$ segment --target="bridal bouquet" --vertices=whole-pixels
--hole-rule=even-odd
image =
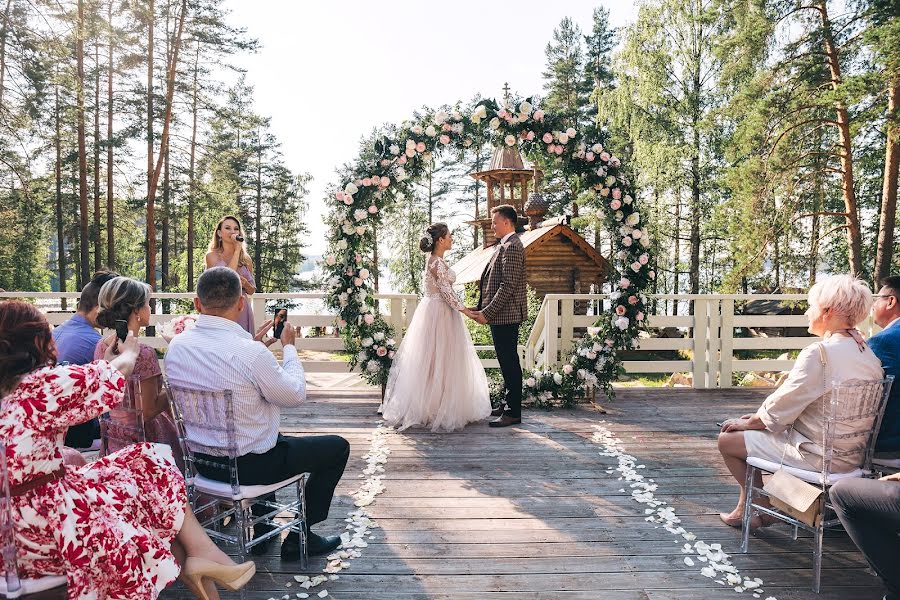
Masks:
[[[195,326],[197,319],[197,315],[181,315],[164,324],[161,329],[161,335],[168,342],[177,335]]]

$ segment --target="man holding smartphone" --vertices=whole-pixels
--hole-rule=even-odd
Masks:
[[[306,487],[308,524],[313,525],[326,520],[336,485],[341,478],[349,456],[349,444],[344,438],[334,435],[293,437],[279,434],[280,408],[298,407],[306,398],[305,375],[295,347],[296,332],[293,326],[283,326],[280,336],[284,354],[282,366],[261,342],[274,322],[268,320],[253,337],[237,323],[244,301],[239,276],[228,267],[214,267],[205,271],[198,280],[195,306],[201,314],[196,325],[173,339],[166,354],[167,379],[174,385],[207,390],[231,390],[234,407],[234,422],[239,454],[238,467],[240,480],[243,485],[269,485],[301,473],[311,473]],[[340,545],[340,536],[320,536],[308,530],[308,554],[313,555],[328,554]],[[299,536],[290,532],[281,546],[281,558],[286,561],[299,560]],[[221,470],[198,464],[198,470],[205,476],[221,480],[226,476]],[[251,553],[264,554],[269,544],[261,543],[251,548]],[[259,537],[268,532],[268,528],[257,526],[254,537]],[[220,457],[200,454],[202,459],[222,462]],[[254,514],[266,514],[267,508],[254,506]],[[228,445],[224,433],[219,443],[224,450]]]

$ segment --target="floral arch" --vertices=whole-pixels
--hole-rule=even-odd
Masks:
[[[364,144],[359,157],[341,173],[342,186],[331,191],[332,206],[327,222],[330,227],[329,248],[324,260],[329,289],[328,306],[336,310],[347,350],[351,353],[351,368],[359,364],[366,380],[378,386],[386,383],[396,344],[390,326],[379,317],[373,294],[372,264],[366,250],[373,246],[375,229],[382,223],[382,210],[397,198],[411,192],[411,185],[424,174],[433,154],[448,151],[464,152],[474,145],[515,146],[531,160],[574,181],[578,200],[594,209],[614,236],[616,249],[613,260],[620,277],[612,297],[612,310],[598,317],[599,333],[582,338],[560,370],[525,373],[525,398],[546,403],[555,400],[569,404],[595,387],[612,396],[611,384],[620,368],[617,351],[634,348],[638,330],[643,326],[647,289],[655,277],[649,251],[650,241],[626,178],[620,174],[620,161],[603,147],[600,130],[580,130],[567,126],[563,119],[540,109],[530,99],[506,101],[501,105],[493,100],[481,100],[470,106],[428,112],[379,133],[374,141]]]

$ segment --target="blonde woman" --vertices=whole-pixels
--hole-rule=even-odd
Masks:
[[[800,469],[817,470],[821,468],[823,450],[821,444],[824,426],[823,399],[829,396],[833,384],[851,380],[870,381],[883,379],[881,363],[864,341],[856,326],[867,317],[872,301],[872,294],[865,283],[846,274],[828,278],[814,285],[809,291],[807,316],[809,332],[821,338],[820,342],[810,345],[802,351],[784,383],[767,398],[756,412],[726,421],[718,438],[718,446],[727,467],[742,489],[735,509],[719,515],[723,522],[734,527],[741,527],[745,494],[746,458],[752,456],[775,462]],[[860,467],[863,457],[856,461],[844,452],[842,461],[835,456],[831,465],[834,472],[848,472]],[[838,438],[834,440],[835,450],[855,451],[853,443]],[[768,520],[754,515],[751,527],[769,524]],[[863,421],[857,424],[861,428],[869,427],[870,423]]]
[[[225,266],[235,271],[240,277],[243,294],[249,296],[256,292],[255,279],[253,273],[253,263],[246,249],[244,240],[245,236],[239,220],[234,216],[226,215],[218,222],[209,246],[209,250],[205,258],[206,268]],[[250,301],[245,297],[244,307],[241,312],[238,321],[242,328],[254,335],[254,317]]]

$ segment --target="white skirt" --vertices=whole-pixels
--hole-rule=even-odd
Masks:
[[[387,423],[401,430],[415,426],[430,427],[432,431],[454,431],[462,428],[468,423],[485,419],[491,414],[491,408],[487,379],[461,314],[439,298],[424,297],[414,313],[413,318],[394,358],[386,390],[382,415]]]

